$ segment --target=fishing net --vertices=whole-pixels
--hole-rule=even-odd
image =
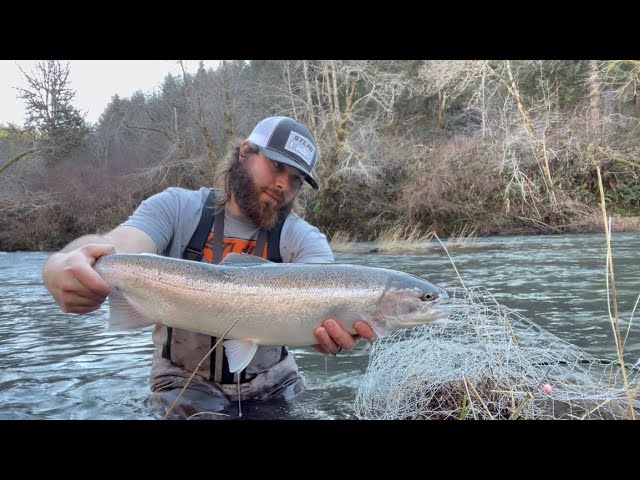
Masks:
[[[452,313],[448,318],[428,325],[396,331],[374,343],[370,355],[370,362],[357,391],[355,406],[356,417],[363,419],[612,419],[631,418],[630,403],[636,415],[640,414],[638,368],[631,365],[622,369],[618,363],[599,360],[581,349],[562,340],[513,311],[499,304],[484,287],[452,291]],[[629,388],[625,388],[625,372]]]

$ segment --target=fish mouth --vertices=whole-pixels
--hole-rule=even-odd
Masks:
[[[446,303],[450,300],[450,297],[447,291],[442,288],[439,288],[437,292],[434,294],[438,296],[433,301],[435,304]]]

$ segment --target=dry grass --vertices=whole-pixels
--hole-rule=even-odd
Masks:
[[[633,407],[633,400],[638,394],[638,388],[631,389],[628,382],[625,368],[624,355],[624,343],[621,335],[616,292],[616,288],[611,247],[612,219],[607,215],[605,199],[600,167],[596,166],[601,203],[602,218],[606,235],[607,257],[606,273],[605,275],[607,282],[607,296],[609,312],[614,338],[616,342],[618,360],[620,364],[623,375],[628,404],[628,418],[635,419],[635,415]]]
[[[474,243],[477,237],[477,227],[472,227],[466,224],[460,231],[453,234],[447,238],[444,244],[447,248],[462,248],[470,246]]]
[[[473,382],[464,377],[457,382],[453,381],[443,384],[437,389],[430,392],[418,401],[419,413],[404,420],[458,420],[473,419],[498,420],[529,419],[529,412],[525,407],[533,397],[533,392],[525,392],[524,400],[517,400],[514,394],[514,385],[508,385],[506,391],[495,385],[495,380],[491,377],[485,377],[482,381]],[[518,392],[521,397],[523,392]]]
[[[394,226],[388,229],[381,231],[375,243],[374,252],[397,253],[403,252],[426,251],[439,251],[443,248],[456,249],[460,249],[472,247],[476,238],[476,229],[468,226],[463,227],[459,232],[448,237],[442,242],[437,236],[435,231],[430,228],[425,232],[423,228],[418,225],[401,225],[397,222]],[[432,241],[437,239],[437,242]]]
[[[429,247],[428,242],[430,242],[434,234],[429,228],[425,233],[419,225],[403,225],[396,223],[395,225],[387,229],[381,231],[375,242],[375,247],[374,251],[379,252],[389,252],[408,251],[423,250]]]
[[[612,231],[621,232],[640,231],[640,216],[630,217],[623,217],[616,214],[611,215],[612,223]]]
[[[330,244],[332,251],[337,252],[349,252],[353,251],[355,243],[356,243],[352,236],[349,232],[342,230],[337,230],[332,236],[330,240]]]
[[[601,211],[595,211],[591,213],[584,215],[580,220],[570,224],[563,225],[564,231],[572,233],[591,233],[602,232],[602,227],[603,219]],[[612,232],[640,232],[640,216],[625,217],[614,213],[609,215],[612,221]]]

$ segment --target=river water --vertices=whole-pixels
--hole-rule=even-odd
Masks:
[[[161,413],[152,409],[148,401],[148,377],[152,352],[151,328],[116,333],[107,329],[108,305],[83,316],[62,313],[42,284],[41,270],[49,254],[41,252],[0,252],[0,419],[161,419]],[[484,286],[499,303],[519,313],[561,338],[602,359],[615,359],[615,345],[608,313],[605,274],[606,248],[604,234],[584,235],[495,237],[477,239],[466,248],[449,248],[452,261],[442,249],[433,248],[409,253],[369,253],[373,245],[358,244],[353,253],[336,253],[336,261],[397,269],[424,277],[448,289],[459,287],[462,280],[467,287]],[[324,356],[309,348],[292,349],[307,383],[308,390],[288,405],[269,408],[245,404],[242,418],[315,419],[354,419],[354,398],[369,361],[369,351],[361,348],[335,356]],[[618,309],[624,336],[640,291],[640,233],[613,233],[612,244]],[[635,364],[640,356],[640,330],[637,311],[625,347],[625,360]]]

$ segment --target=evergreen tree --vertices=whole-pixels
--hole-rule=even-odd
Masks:
[[[29,74],[20,69],[25,77],[28,84],[27,88],[19,88],[18,97],[25,100],[27,117],[25,125],[26,129],[37,134],[36,148],[45,159],[48,165],[52,166],[62,159],[71,155],[81,144],[83,139],[91,130],[85,121],[85,115],[71,105],[76,93],[70,88],[69,75],[69,63],[63,64],[57,60],[46,60],[36,64],[35,71]]]

